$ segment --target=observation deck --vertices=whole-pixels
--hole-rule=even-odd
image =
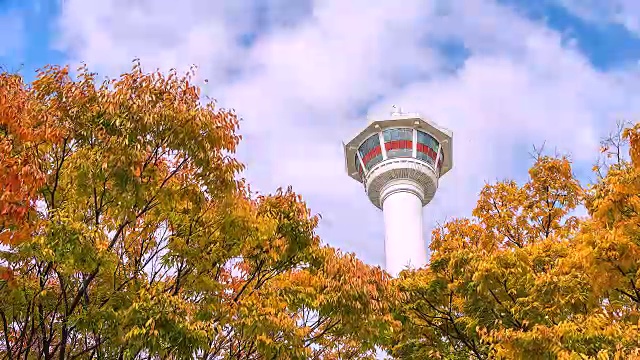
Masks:
[[[367,127],[344,145],[346,168],[350,177],[363,184],[370,200],[375,206],[381,209],[385,198],[392,193],[399,183],[403,184],[404,191],[410,191],[420,198],[423,207],[433,199],[437,189],[439,178],[452,168],[452,133],[415,113],[403,113],[395,110],[388,118],[372,119]]]

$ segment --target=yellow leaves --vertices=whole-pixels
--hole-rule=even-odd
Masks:
[[[216,109],[213,103],[202,105],[192,72],[180,77],[175,71],[144,73],[138,60],[129,72],[99,85],[85,66],[72,79],[67,68],[46,67],[29,88],[16,76],[0,75],[0,227],[0,243],[11,244],[13,252],[1,258],[12,266],[0,269],[0,283],[16,281],[11,291],[24,291],[13,298],[10,323],[27,324],[26,333],[37,332],[41,315],[57,342],[64,324],[74,323],[67,346],[77,354],[98,338],[107,339],[97,356],[110,359],[125,345],[127,357],[139,351],[157,357],[221,349],[218,356],[232,358],[340,358],[345,351],[367,357],[376,345],[385,344],[402,358],[451,358],[500,356],[517,359],[543,354],[552,358],[630,358],[639,344],[637,290],[640,286],[640,246],[638,239],[640,219],[639,126],[624,133],[630,142],[633,166],[614,168],[588,195],[591,219],[578,220],[569,216],[585,196],[566,158],[539,157],[529,172],[530,180],[522,185],[510,181],[484,186],[471,219],[456,219],[433,231],[431,265],[392,279],[380,268],[368,266],[353,256],[322,246],[315,230],[319,219],[290,188],[257,197],[237,174],[243,166],[231,157],[240,139],[236,114]],[[37,298],[45,313],[25,301]]]
[[[485,229],[481,232],[484,239],[493,239],[494,246],[500,247],[521,247],[548,237],[558,232],[560,236],[566,236],[577,227],[577,219],[565,216],[576,207],[582,198],[583,192],[579,184],[572,176],[570,163],[566,158],[558,159],[546,157],[539,157],[529,172],[531,180],[521,187],[513,181],[507,181],[485,186],[481,192],[477,205],[473,212]]]
[[[264,335],[265,334],[261,334],[256,337],[256,340],[264,345],[270,345],[274,343],[274,341],[270,338]]]
[[[636,140],[638,125],[633,128],[625,130],[624,137],[628,139],[630,144],[630,154],[632,158],[632,164],[623,163],[611,168],[604,179],[592,189],[590,208],[594,216],[594,220],[602,222],[603,226],[610,227],[615,224],[623,225],[626,220],[636,224],[640,219],[637,214],[640,209],[640,173],[637,161],[633,160],[634,154],[640,146]]]
[[[394,311],[403,324],[399,333],[394,335],[394,350],[403,349],[403,355],[428,353],[451,354],[454,347],[456,356],[483,356],[514,359],[530,359],[538,355],[566,359],[589,358],[631,358],[640,352],[638,307],[640,303],[640,227],[640,176],[634,168],[622,166],[610,169],[604,179],[594,187],[588,197],[573,176],[569,160],[539,157],[530,171],[530,180],[522,186],[509,181],[484,186],[473,214],[476,219],[454,219],[432,233],[431,264],[424,270],[404,274],[396,281],[402,302]],[[587,200],[591,216],[580,219],[567,216],[583,199]]]
[[[625,138],[629,141],[630,147],[629,154],[631,158],[633,164],[636,170],[640,170],[640,124],[636,124],[634,127],[625,129],[623,133],[624,138]]]
[[[47,314],[33,314],[34,306],[23,301],[34,298],[31,293],[18,294],[10,314],[18,314],[9,323],[39,324],[38,316],[45,316],[53,338],[60,339],[63,322],[74,316],[73,338],[83,338],[83,342],[57,346],[77,354],[95,333],[105,338],[104,352],[95,356],[110,358],[113,354],[111,347],[126,343],[133,355],[137,347],[161,357],[166,344],[185,350],[188,357],[195,349],[221,345],[226,337],[239,341],[250,341],[227,332],[212,345],[208,336],[233,329],[251,332],[238,316],[244,305],[252,324],[264,324],[263,334],[276,346],[279,326],[295,329],[288,298],[281,298],[281,290],[269,286],[271,280],[286,290],[285,274],[316,260],[320,241],[314,233],[317,221],[300,197],[289,190],[252,200],[235,176],[244,166],[230,156],[240,140],[237,115],[200,102],[200,91],[192,82],[193,72],[180,77],[175,73],[144,73],[137,61],[130,72],[96,85],[96,76],[83,65],[73,79],[67,67],[44,67],[29,88],[15,75],[0,74],[0,241],[13,247],[6,259],[16,270],[11,276],[32,285],[34,294],[47,294],[38,298]],[[247,303],[231,301],[247,283]],[[319,303],[319,292],[309,292],[310,303]],[[314,278],[299,287],[315,287],[319,281]],[[230,263],[241,258],[238,275]]]

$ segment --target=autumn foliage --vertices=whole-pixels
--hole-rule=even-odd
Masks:
[[[239,142],[238,119],[232,112],[216,109],[213,103],[203,103],[198,88],[191,83],[193,72],[180,77],[175,73],[144,73],[137,62],[129,73],[101,82],[83,66],[73,78],[67,68],[46,67],[31,84],[25,84],[19,75],[0,74],[0,335],[0,359],[132,359],[136,358],[191,359],[328,359],[373,357],[374,348],[391,329],[390,303],[391,293],[386,273],[321,244],[315,232],[318,219],[292,190],[279,190],[271,195],[254,195],[237,175],[243,166],[232,157]]]
[[[573,175],[568,158],[539,155],[529,173],[530,180],[521,186],[511,181],[485,185],[471,219],[457,219],[449,222],[433,233],[430,266],[415,272],[405,272],[396,282],[402,294],[400,305],[393,312],[402,325],[388,350],[399,359],[639,359],[640,354],[640,125],[622,130],[616,141],[606,140],[602,152],[615,160],[595,169],[601,176],[595,185],[583,189]],[[580,204],[585,204],[588,215],[581,218],[572,215]],[[623,155],[625,147],[629,150],[629,158]]]
[[[574,176],[569,158],[538,155],[524,185],[509,180],[484,186],[471,218],[449,221],[432,233],[430,264],[422,269],[404,272],[396,279],[350,255],[323,245],[315,232],[319,219],[290,188],[267,195],[254,194],[238,174],[244,167],[233,156],[240,139],[236,114],[202,101],[198,87],[192,84],[193,73],[144,73],[136,61],[131,71],[100,83],[84,66],[72,77],[67,68],[47,67],[28,85],[16,74],[0,73],[0,359],[375,359],[376,347],[399,359],[640,359],[640,125],[628,126],[602,144],[605,161],[594,168],[597,178],[591,186],[582,186]],[[576,216],[584,206],[587,216]]]

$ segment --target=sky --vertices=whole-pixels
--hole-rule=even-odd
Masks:
[[[367,116],[387,115],[395,103],[410,112],[417,112],[453,132],[453,169],[443,177],[435,198],[424,210],[426,240],[434,226],[456,217],[469,217],[483,184],[505,179],[526,181],[532,147],[544,144],[548,152],[570,155],[575,173],[585,185],[592,179],[591,168],[598,155],[598,140],[614,129],[617,120],[637,121],[640,108],[640,2],[636,0],[315,0],[46,0],[0,0],[0,65],[4,70],[20,72],[28,81],[34,78],[35,70],[47,64],[87,64],[91,70],[112,77],[130,69],[133,58],[140,58],[144,69],[185,70],[197,64],[202,90],[223,108],[234,109],[241,119],[240,133],[244,136],[237,155],[248,167],[243,174],[256,190],[265,193],[290,185],[304,197],[312,211],[323,216],[318,230],[325,243],[353,253],[371,265],[384,265],[384,228],[381,212],[369,202],[361,184],[347,176],[341,146],[367,124]]]

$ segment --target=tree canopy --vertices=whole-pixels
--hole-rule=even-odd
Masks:
[[[396,279],[348,254],[322,244],[316,233],[319,218],[291,188],[275,190],[272,194],[255,194],[240,176],[243,165],[233,156],[240,141],[237,115],[203,100],[198,87],[193,84],[193,71],[181,76],[174,71],[145,73],[137,61],[129,72],[102,82],[83,65],[73,77],[67,67],[46,66],[29,85],[18,74],[0,73],[0,359],[373,359],[379,347],[396,359],[640,359],[640,124],[624,128],[602,143],[606,161],[593,168],[597,178],[591,186],[582,186],[572,172],[570,158],[538,153],[525,184],[505,180],[484,186],[471,217],[451,220],[432,232],[430,263],[422,269],[402,272]],[[584,207],[586,216],[575,215]]]
[[[181,77],[174,71],[145,73],[136,61],[131,71],[103,82],[96,81],[96,74],[81,66],[74,78],[66,67],[51,66],[41,70],[30,85],[17,74],[0,74],[0,300],[0,359],[132,359],[136,358],[265,359],[307,359],[370,358],[391,325],[388,276],[378,267],[367,266],[353,256],[322,245],[315,231],[318,219],[292,189],[280,189],[269,195],[254,194],[238,175],[243,166],[232,156],[240,140],[236,114],[202,101],[198,87],[192,84],[193,71]]]
[[[529,173],[529,181],[521,186],[511,180],[486,185],[481,192],[472,218],[452,220],[433,232],[430,263],[425,269],[403,273],[396,281],[402,298],[393,312],[402,325],[388,350],[402,359],[490,359],[638,359],[640,353],[640,123],[606,140],[601,151],[614,161],[594,168],[600,176],[592,187],[583,188],[573,175],[569,158],[538,155]],[[588,215],[583,217],[573,215],[578,205],[585,205]],[[629,157],[624,156],[625,147],[629,150]]]

